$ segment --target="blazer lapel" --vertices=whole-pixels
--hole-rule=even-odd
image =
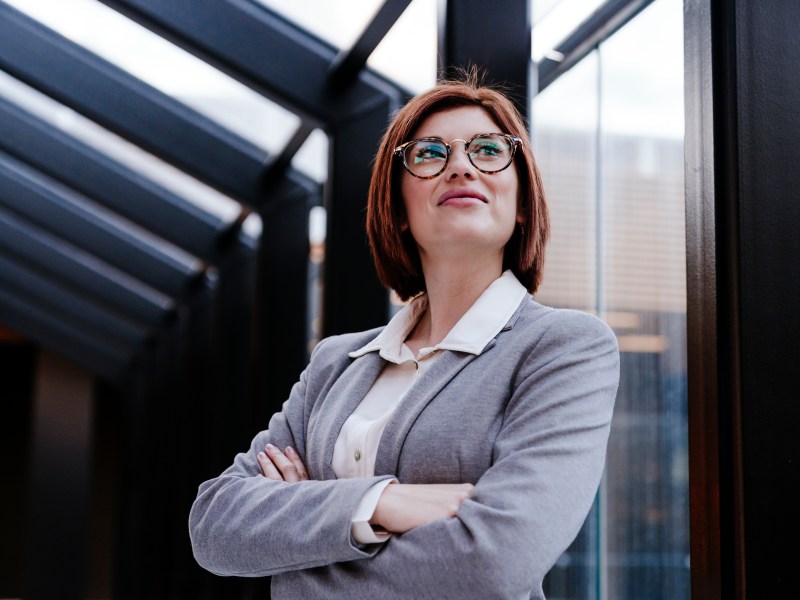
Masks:
[[[469,353],[446,350],[437,358],[429,370],[411,387],[395,410],[381,437],[376,455],[375,475],[397,474],[401,449],[408,432],[421,412],[427,405],[476,355]],[[494,345],[496,340],[492,340],[482,352],[488,352]]]
[[[310,415],[307,436],[307,458],[310,475],[315,479],[336,479],[332,464],[334,446],[344,423],[362,401],[380,373],[385,363],[376,351],[353,360],[352,364],[339,376],[325,397],[323,401],[317,404],[318,409]]]

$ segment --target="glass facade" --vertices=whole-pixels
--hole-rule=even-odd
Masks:
[[[544,283],[536,298],[542,303],[590,311],[603,317],[617,333],[621,352],[621,380],[608,451],[606,473],[594,507],[578,538],[549,574],[545,591],[550,599],[680,599],[689,597],[689,574],[684,195],[682,9],[680,0],[658,0],[535,99],[532,108],[533,141],[549,200],[553,224],[553,239],[549,247]]]

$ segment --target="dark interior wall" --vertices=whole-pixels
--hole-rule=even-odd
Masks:
[[[0,340],[0,471],[4,483],[0,495],[0,529],[3,541],[0,545],[0,597],[22,597],[22,554],[20,550],[25,543],[27,484],[27,468],[29,461],[31,416],[32,408],[30,401],[33,391],[36,355],[37,351],[35,345],[24,343],[5,343]]]

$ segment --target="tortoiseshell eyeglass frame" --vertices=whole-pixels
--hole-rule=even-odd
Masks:
[[[479,171],[485,174],[492,174],[500,172],[506,169],[512,164],[517,148],[522,145],[522,139],[505,133],[493,132],[477,134],[468,140],[454,139],[450,143],[446,143],[443,139],[434,136],[414,139],[404,143],[394,149],[394,154],[401,158],[403,166],[412,176],[422,179],[432,179],[440,175],[446,168],[452,152],[451,145],[456,141],[464,143],[464,149],[471,164]],[[468,151],[469,146],[475,139],[492,135],[501,136],[507,140],[511,146],[511,150],[508,163],[500,169],[492,170],[487,170],[483,169],[474,163]],[[440,142],[445,146],[447,154],[441,169],[432,175],[424,176],[419,175],[413,172],[407,163],[405,152],[406,148],[413,144],[425,141],[433,141]]]

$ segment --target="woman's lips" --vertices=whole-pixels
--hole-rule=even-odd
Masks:
[[[484,195],[471,189],[460,188],[447,191],[438,198],[437,206],[447,205],[448,206],[464,206],[473,205],[477,203],[489,203]]]

